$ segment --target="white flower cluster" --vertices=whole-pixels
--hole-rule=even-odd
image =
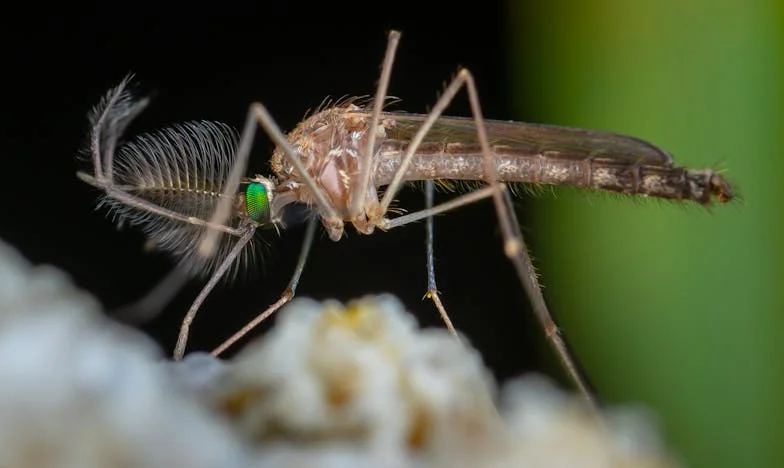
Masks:
[[[541,378],[526,377],[506,386],[498,399],[495,385],[477,353],[442,330],[422,330],[393,296],[370,297],[347,304],[298,299],[278,315],[277,327],[226,362],[197,352],[178,364],[169,362],[149,339],[104,317],[93,299],[76,289],[54,268],[32,267],[7,246],[0,244],[0,467],[340,467],[464,466],[469,467],[648,467],[675,466],[675,461],[660,445],[656,432],[639,411],[609,411],[601,424],[579,397],[566,395]]]

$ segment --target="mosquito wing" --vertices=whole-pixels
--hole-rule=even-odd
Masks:
[[[666,151],[642,139],[610,132],[560,126],[510,121],[484,120],[491,145],[495,147],[506,147],[505,152],[518,152],[532,155],[543,154],[549,157],[580,160],[585,159],[606,159],[628,164],[638,164],[671,168],[674,164],[673,157]],[[478,146],[478,142],[475,123],[472,118],[441,116],[425,137],[425,142],[438,142],[461,143]],[[382,119],[394,122],[393,128],[387,135],[388,139],[410,141],[426,119],[428,115],[397,112],[383,112]],[[368,111],[359,111],[370,119],[371,115]]]

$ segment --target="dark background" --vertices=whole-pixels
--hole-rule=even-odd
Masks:
[[[193,4],[71,5],[61,11],[32,5],[4,16],[14,24],[3,33],[4,87],[3,131],[4,153],[0,237],[15,246],[33,262],[54,264],[68,272],[79,286],[94,293],[109,310],[139,298],[172,268],[168,258],[143,252],[143,237],[133,229],[119,232],[102,211],[94,211],[97,192],[74,177],[79,165],[75,158],[88,133],[87,114],[107,89],[115,85],[129,72],[134,72],[142,90],[155,98],[130,129],[129,135],[190,119],[214,119],[240,127],[251,101],[263,101],[284,130],[290,129],[326,96],[373,95],[389,28],[403,30],[389,93],[404,100],[396,108],[424,113],[460,66],[468,67],[475,75],[486,118],[512,119],[508,92],[506,3],[486,0],[480,8],[465,9],[455,2],[425,11],[423,3],[399,3],[376,13],[377,4],[303,6],[284,2],[209,3],[210,7]],[[501,242],[491,202],[483,202],[436,219],[436,270],[444,301],[456,326],[464,331],[499,377],[504,378],[538,368],[559,377],[536,322],[531,318],[524,294],[501,250]],[[426,290],[423,222],[391,232],[362,237],[349,227],[347,237],[335,244],[320,232],[297,292],[300,296],[346,300],[371,293],[393,292],[425,325],[442,326],[432,303],[421,300]],[[189,349],[211,349],[278,297],[293,270],[304,230],[300,227],[270,238],[271,249],[260,266],[243,280],[219,287],[207,300],[193,326]],[[202,285],[193,281],[158,319],[144,327],[168,351],[172,348],[180,320]],[[248,173],[269,173],[267,164],[272,145],[260,131]],[[401,205],[411,211],[422,206],[422,194],[408,189],[400,194]],[[469,116],[467,101],[462,93],[447,113]]]

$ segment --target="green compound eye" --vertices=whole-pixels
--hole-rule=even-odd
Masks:
[[[263,223],[269,221],[269,199],[266,187],[262,183],[253,182],[248,185],[245,194],[245,207],[247,216],[255,222]]]

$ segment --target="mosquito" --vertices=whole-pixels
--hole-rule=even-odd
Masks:
[[[222,123],[203,121],[177,125],[120,143],[125,128],[149,102],[137,98],[128,90],[130,77],[108,92],[91,114],[92,129],[89,150],[94,174],[79,172],[78,177],[105,192],[102,200],[121,222],[139,225],[158,248],[180,260],[171,277],[205,274],[211,275],[184,318],[173,354],[176,360],[184,357],[189,331],[200,305],[222,278],[241,267],[254,247],[254,234],[261,228],[287,229],[289,216],[304,209],[310,216],[298,262],[288,285],[278,300],[212,352],[217,356],[293,298],[320,222],[332,241],[342,239],[347,223],[366,236],[378,228],[385,231],[425,219],[428,294],[449,330],[457,336],[437,290],[433,257],[433,216],[491,197],[501,229],[504,254],[509,258],[548,339],[572,381],[592,404],[595,400],[546,305],[514,211],[508,183],[564,185],[691,202],[707,206],[716,201],[727,204],[734,196],[730,185],[722,175],[710,169],[695,170],[677,166],[669,153],[643,140],[613,133],[539,124],[484,120],[474,79],[468,69],[460,69],[427,115],[383,111],[400,32],[390,31],[376,92],[370,103],[350,99],[320,108],[285,135],[261,103],[251,104],[241,135]],[[261,126],[276,145],[271,157],[272,176],[244,177],[257,125]],[[426,181],[426,208],[409,214],[389,217],[391,203],[405,182]],[[433,180],[468,180],[484,182],[483,186],[438,205],[433,203]],[[471,118],[441,116],[456,94],[465,87],[472,112]]]

